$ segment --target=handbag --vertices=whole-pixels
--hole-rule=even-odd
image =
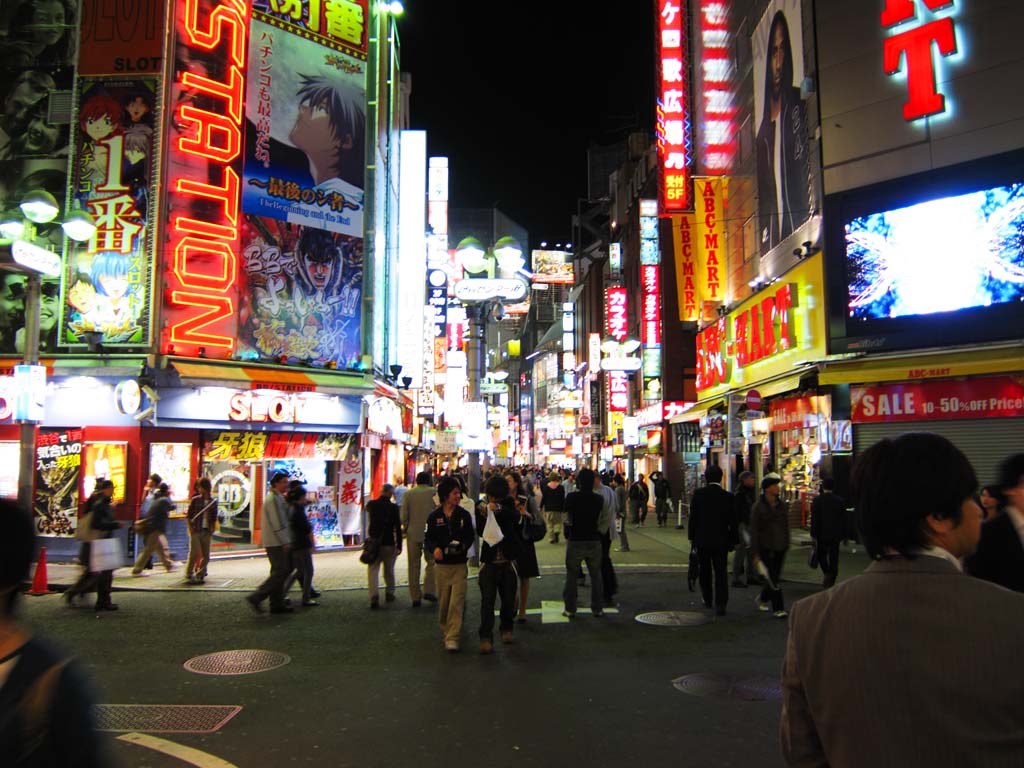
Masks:
[[[380,557],[381,541],[379,537],[367,537],[362,544],[363,548],[359,560],[366,565],[370,565],[378,561]]]
[[[92,541],[90,549],[90,560],[89,571],[94,573],[113,570],[122,566],[124,562],[120,541],[115,538],[105,538]]]
[[[522,517],[522,534],[525,541],[534,542],[542,541],[546,537],[547,531],[547,527],[543,517],[538,514],[527,517]]]

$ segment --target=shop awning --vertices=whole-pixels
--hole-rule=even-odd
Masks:
[[[145,358],[136,356],[122,355],[107,355],[103,357],[76,357],[42,358],[39,363],[47,368],[47,378],[59,377],[86,376],[104,378],[135,378],[141,373]],[[21,364],[21,360],[11,358],[0,361],[0,370]]]
[[[820,385],[835,384],[870,383],[889,381],[919,380],[1024,371],[1024,347],[1019,346],[932,354],[860,358],[819,363],[820,370],[818,380]]]
[[[274,366],[260,367],[239,365],[235,363],[216,361],[180,360],[172,359],[171,363],[178,373],[182,383],[188,386],[237,386],[248,389],[254,384],[265,383],[269,385],[302,387],[329,394],[365,395],[373,392],[374,386],[373,382],[360,374],[317,370],[299,370],[292,368]]]
[[[672,424],[695,421],[706,415],[708,411],[716,407],[725,412],[726,408],[726,400],[719,396],[706,401],[695,403],[694,406],[683,413],[672,417],[668,422]]]

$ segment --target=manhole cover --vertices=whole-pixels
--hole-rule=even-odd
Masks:
[[[185,663],[184,667],[191,672],[208,675],[239,675],[256,673],[275,669],[290,662],[290,657],[281,653],[262,650],[247,649],[218,652],[192,658]]]
[[[658,611],[639,614],[635,617],[636,621],[645,624],[659,626],[696,626],[706,623],[711,619],[706,614],[698,612],[670,611]]]
[[[241,710],[240,706],[194,705],[98,705],[95,709],[97,729],[101,731],[112,732],[209,733],[217,731]]]
[[[694,673],[677,678],[672,681],[674,687],[681,692],[694,696],[728,698],[750,701],[776,701],[781,699],[781,688],[778,680],[764,676],[738,677],[707,673]]]

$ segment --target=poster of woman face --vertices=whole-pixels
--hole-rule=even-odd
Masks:
[[[238,348],[241,355],[275,362],[284,357],[318,365],[333,363],[339,369],[355,368],[361,349],[361,302],[363,271],[363,240],[313,228],[295,225],[276,219],[247,215],[242,234],[242,269],[244,277]]]
[[[79,80],[79,94],[72,182],[73,203],[92,214],[98,228],[94,237],[83,246],[69,249],[61,339],[65,344],[83,344],[87,333],[99,333],[104,346],[145,344],[149,341],[150,275],[145,246],[150,235],[152,163],[155,141],[156,80],[149,78],[125,80],[83,78]]]
[[[261,14],[254,11],[250,39],[250,68],[246,105],[246,159],[242,204],[245,212],[336,232],[355,238],[363,238],[363,200],[365,164],[365,63],[328,45],[265,23]]]

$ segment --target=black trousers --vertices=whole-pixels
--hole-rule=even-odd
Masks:
[[[771,582],[775,585],[776,589],[772,589],[767,582],[762,589],[760,596],[761,602],[766,602],[770,599],[773,611],[779,611],[784,609],[784,604],[780,581],[781,573],[787,551],[760,550],[758,554],[768,570]]]
[[[703,599],[706,606],[724,609],[728,602],[728,551],[723,549],[719,550],[710,550],[701,546],[698,550],[699,562],[699,581]],[[712,577],[714,588],[712,592]]]
[[[512,631],[517,610],[516,592],[518,585],[518,575],[512,563],[506,561],[501,563],[490,563],[482,564],[478,576],[478,582],[481,593],[481,618],[479,636],[481,640],[493,640],[494,612],[496,599],[500,594],[500,629],[502,633]]]
[[[601,575],[603,587],[603,596],[606,603],[611,603],[613,597],[617,591],[617,579],[610,556],[611,542],[612,538],[610,533],[602,537],[602,548]]]
[[[823,573],[823,587],[827,589],[835,583],[838,573],[838,568],[840,541],[834,541],[828,542],[818,541],[817,548],[819,560],[819,565]]]

